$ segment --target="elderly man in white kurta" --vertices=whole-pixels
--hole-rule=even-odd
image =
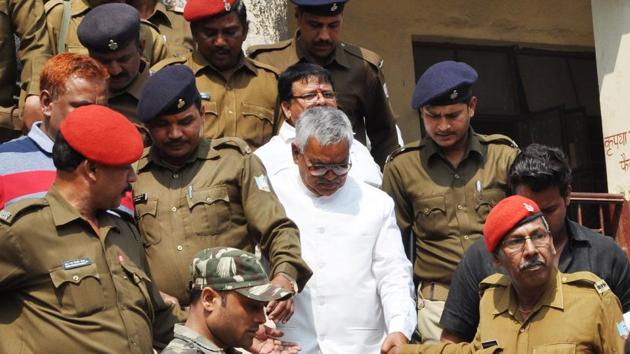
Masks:
[[[274,187],[290,218],[295,221],[300,230],[303,257],[315,272],[302,292],[295,297],[296,308],[293,317],[285,324],[278,325],[286,333],[282,339],[299,343],[303,353],[376,354],[407,342],[417,324],[410,263],[405,255],[394,213],[394,203],[385,193],[348,175],[350,169],[349,150],[352,139],[352,128],[346,115],[335,108],[318,107],[305,111],[297,123],[296,138],[291,147],[295,166],[283,172]]]
[[[278,78],[278,95],[281,109],[285,119],[278,132],[271,140],[256,150],[255,154],[261,159],[273,186],[277,183],[277,176],[281,175],[285,169],[294,167],[291,152],[291,144],[295,137],[295,125],[304,110],[313,107],[323,106],[337,108],[337,102],[331,76],[328,70],[316,64],[301,62],[287,68]],[[380,188],[382,181],[382,174],[380,168],[374,160],[368,149],[358,141],[353,139],[350,149],[350,159],[353,165],[350,175],[359,180]]]

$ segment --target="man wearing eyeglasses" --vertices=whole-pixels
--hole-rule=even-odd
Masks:
[[[303,257],[315,273],[302,292],[295,297],[296,314],[285,324],[278,326],[285,334],[283,339],[299,343],[304,354],[327,353],[386,353],[394,347],[407,343],[416,325],[416,319],[410,263],[405,255],[394,214],[394,203],[385,193],[374,187],[356,180],[349,172],[353,167],[349,152],[354,139],[350,121],[342,111],[328,107],[315,107],[305,111],[296,124],[296,136],[291,145],[295,166],[280,173],[274,188],[288,215],[299,227]]]
[[[483,229],[486,249],[492,254],[494,260],[507,274],[493,274],[481,281],[480,321],[474,341],[470,343],[447,343],[406,346],[400,351],[394,350],[395,354],[474,353],[622,353],[628,330],[625,325],[619,300],[609,288],[606,282],[590,272],[562,273],[558,271],[554,257],[556,253],[548,225],[538,205],[528,198],[518,195],[501,200],[490,212]]]
[[[314,107],[324,106],[337,108],[337,101],[331,76],[329,71],[318,65],[309,63],[299,63],[289,67],[278,77],[278,95],[281,109],[285,120],[278,132],[269,142],[257,149],[255,153],[262,160],[272,184],[276,184],[276,176],[286,169],[295,166],[291,154],[291,143],[295,137],[295,125],[304,110]],[[375,162],[367,148],[354,138],[350,148],[350,158],[354,167],[349,171],[350,175],[359,180],[380,188],[382,180],[382,175],[379,167]]]

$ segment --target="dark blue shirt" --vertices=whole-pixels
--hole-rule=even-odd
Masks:
[[[560,257],[559,270],[564,273],[571,273],[579,271],[590,271],[606,281],[610,288],[620,300],[624,312],[630,311],[630,262],[626,255],[611,237],[604,236],[572,221],[567,220],[567,228],[569,239]],[[479,321],[479,284],[484,278],[497,272],[506,273],[496,266],[493,256],[487,251],[485,242],[481,239],[474,243],[465,253],[453,276],[445,306],[440,322],[440,326],[468,342],[472,341],[475,335]]]

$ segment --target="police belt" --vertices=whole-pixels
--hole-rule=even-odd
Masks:
[[[448,294],[449,290],[449,286],[445,284],[436,282],[428,281],[422,281],[420,286],[420,290],[419,292],[425,300],[438,301],[446,301]]]

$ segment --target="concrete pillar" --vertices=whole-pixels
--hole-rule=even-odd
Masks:
[[[606,165],[608,188],[609,193],[624,193],[626,200],[630,200],[630,53],[630,2],[623,0],[591,0],[592,12],[601,108],[602,120],[603,142]]]

